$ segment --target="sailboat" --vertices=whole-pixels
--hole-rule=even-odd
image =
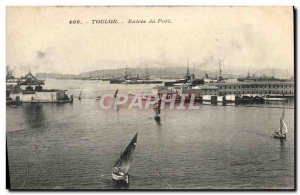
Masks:
[[[283,107],[282,117],[281,115],[280,122],[280,126],[279,130],[275,130],[274,134],[274,138],[281,139],[286,139],[286,134],[288,133],[287,126],[284,121],[285,111]]]
[[[81,90],[78,98],[80,100],[81,100],[81,96],[82,92]]]
[[[159,100],[156,105],[155,110],[155,114],[154,118],[156,121],[160,121],[160,115],[161,107],[160,109],[161,105],[161,100]]]
[[[119,110],[118,99],[118,89],[117,89],[114,94],[114,108],[115,110]]]
[[[137,142],[137,137],[138,133],[137,132],[123,152],[121,150],[121,154],[120,156],[114,165],[114,166],[112,169],[112,178],[114,181],[121,182],[126,182],[127,185],[129,182],[129,176],[128,172],[132,161],[133,160],[133,156]]]

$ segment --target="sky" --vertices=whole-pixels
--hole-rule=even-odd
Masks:
[[[274,68],[287,69],[293,73],[294,62],[293,7],[7,7],[6,28],[6,65],[13,69],[14,75],[23,75],[30,70],[34,73],[41,72],[48,72],[70,74],[76,74],[94,70],[124,68],[125,66],[132,67],[152,67],[187,66],[188,60],[190,67],[208,70],[214,70],[218,68],[218,61],[222,60],[223,71]],[[92,20],[106,20],[117,20],[118,24],[92,24]],[[147,23],[128,23],[129,20],[145,20]],[[81,24],[69,24],[70,20],[80,20]],[[158,19],[168,20],[172,23],[157,23]],[[152,18],[156,23],[148,23]]]

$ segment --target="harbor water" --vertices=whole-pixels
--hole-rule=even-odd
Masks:
[[[114,93],[117,88],[120,93],[133,94],[150,91],[154,84],[150,85],[143,84],[137,85],[110,84],[106,81],[72,80],[63,80],[47,79],[45,88],[49,89],[54,88],[66,89],[75,96],[73,104],[24,104],[16,108],[6,107],[6,133],[10,180],[12,189],[111,189],[123,187],[113,185],[111,181],[111,171],[112,167],[135,133],[139,133],[133,161],[129,171],[130,177],[129,189],[282,189],[294,189],[294,104],[290,101],[285,112],[285,121],[289,131],[286,140],[279,140],[272,137],[274,130],[279,128],[282,111],[281,105],[233,106],[223,106],[201,105],[199,110],[162,110],[160,124],[155,122],[153,110],[121,109],[117,112],[112,110],[104,110],[99,107],[99,103],[94,97],[107,93]],[[82,101],[76,98],[82,90]]]

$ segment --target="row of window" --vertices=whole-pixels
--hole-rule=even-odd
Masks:
[[[276,91],[278,93],[282,93],[286,92],[286,93],[290,91],[292,92],[290,93],[294,93],[294,89],[290,90],[284,89],[286,90],[279,89],[275,90],[277,89],[272,90],[262,89],[254,89],[254,91],[258,92],[256,93],[264,92],[262,93],[267,93],[272,91]],[[229,91],[231,90],[223,91],[225,90],[221,91],[220,89],[220,92],[232,92],[230,91],[235,92],[235,91],[237,92],[241,91],[243,93],[247,93],[247,91],[245,90],[233,90]]]
[[[253,85],[237,86],[233,85],[235,86],[220,86],[220,89],[240,89],[243,88],[241,89],[253,88],[251,89],[256,88],[291,88],[295,86],[289,85]]]
[[[216,89],[204,89],[205,92],[216,92],[218,90]]]
[[[228,92],[220,93],[220,95],[235,94],[291,94],[295,93],[291,90],[288,90],[284,91],[280,91],[282,92],[276,91],[265,91],[264,93],[261,91],[249,91],[239,92],[241,91],[233,92]]]

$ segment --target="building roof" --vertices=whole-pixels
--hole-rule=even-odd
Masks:
[[[28,74],[21,78],[20,86],[21,85],[42,85],[46,84],[44,82],[44,80],[39,80],[33,75],[32,74],[30,71]]]
[[[230,86],[235,85],[265,85],[280,84],[278,85],[283,84],[290,84],[294,85],[294,82],[292,81],[262,81],[264,82],[260,81],[245,81],[243,82],[235,82],[225,83],[227,82],[221,83],[207,83],[207,85],[213,86],[217,86],[232,85]]]
[[[161,86],[158,85],[154,87],[151,89],[156,89],[163,90],[163,89],[167,90],[168,88],[169,87]]]
[[[218,89],[218,87],[213,85],[199,85],[193,88],[194,89]]]

